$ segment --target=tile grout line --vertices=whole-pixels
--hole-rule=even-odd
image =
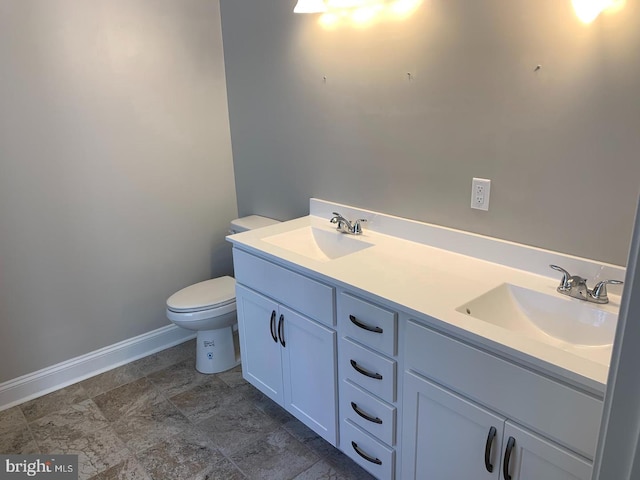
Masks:
[[[37,448],[38,452],[38,454],[42,454],[42,449],[33,432],[31,428],[29,420],[28,422],[25,415],[20,406],[17,406],[19,411],[23,418],[24,418],[27,430],[31,438],[35,444]]]

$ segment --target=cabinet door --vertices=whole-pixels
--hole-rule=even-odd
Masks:
[[[500,472],[500,457],[504,419],[410,372],[404,374],[402,466],[402,478],[420,480],[466,479],[481,480],[498,480]]]
[[[311,429],[335,446],[337,427],[336,345],[337,339],[336,332],[281,306],[280,311],[283,317],[284,345],[282,349],[285,392],[285,408]]]
[[[236,299],[238,319],[238,326],[241,344],[241,353],[243,377],[267,396],[281,405],[284,403],[281,350],[277,335],[278,305],[269,299],[237,284],[236,289]]]
[[[506,468],[506,472],[502,473],[501,479],[514,480],[587,480],[591,479],[592,467],[591,463],[558,446],[553,444],[542,438],[507,421],[505,427],[504,439],[505,451],[500,469],[502,471]],[[510,456],[506,448],[511,438],[514,442]]]

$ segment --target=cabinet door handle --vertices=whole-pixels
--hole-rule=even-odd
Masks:
[[[355,402],[351,402],[351,406],[354,411],[361,417],[373,423],[380,424],[384,423],[383,422],[380,418],[369,415],[360,409],[356,403]]]
[[[286,347],[286,345],[284,337],[284,316],[282,313],[279,318],[277,331],[280,342],[283,347]]]
[[[383,376],[378,373],[373,373],[359,366],[355,360],[351,359],[350,362],[352,367],[359,373],[366,376],[374,379],[381,380],[383,379]]]
[[[278,340],[276,336],[276,312],[277,311],[273,310],[271,315],[270,322],[270,333],[272,338],[274,342],[278,343]]]
[[[382,465],[382,461],[379,459],[371,456],[367,454],[362,450],[359,448],[356,442],[352,441],[351,443],[352,447],[357,454],[366,460],[370,462],[378,465]]]
[[[377,326],[371,326],[364,323],[360,321],[353,315],[349,315],[349,318],[352,323],[362,329],[372,332],[381,334],[383,333],[383,329]]]
[[[515,446],[515,437],[509,437],[507,445],[503,462],[503,474],[504,480],[511,480],[512,478],[509,473],[509,469],[510,461],[513,450]]]
[[[491,452],[494,439],[497,433],[497,429],[493,426],[491,426],[487,437],[486,442],[484,456],[485,467],[488,472],[492,474],[494,466],[491,463]]]

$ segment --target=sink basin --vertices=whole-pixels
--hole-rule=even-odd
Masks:
[[[373,245],[355,237],[332,230],[325,230],[309,226],[264,238],[263,241],[314,260],[324,262],[339,258],[360,251]]]
[[[578,346],[607,346],[613,343],[617,321],[617,315],[598,306],[579,300],[543,293],[509,284],[502,284],[494,289],[461,306],[455,310],[481,320],[500,326],[552,344],[566,343]]]

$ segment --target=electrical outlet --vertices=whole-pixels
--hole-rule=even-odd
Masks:
[[[490,189],[491,179],[473,178],[472,183],[471,208],[476,209],[487,211],[489,209]]]

